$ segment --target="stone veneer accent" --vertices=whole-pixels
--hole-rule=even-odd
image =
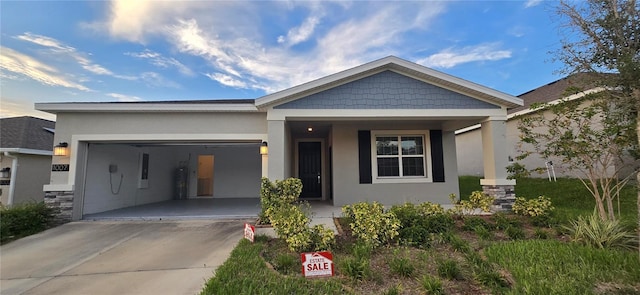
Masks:
[[[514,185],[482,185],[483,192],[496,198],[492,207],[496,211],[507,211],[511,210],[516,198],[515,196]]]
[[[70,191],[56,191],[54,192],[46,192],[44,200],[46,206],[53,209],[53,223],[56,225],[67,223],[72,221],[73,203],[74,196],[74,192]]]

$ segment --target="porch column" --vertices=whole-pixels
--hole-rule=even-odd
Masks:
[[[506,136],[506,120],[488,120],[481,123],[481,129],[484,169],[484,179],[479,180],[484,193],[494,196],[496,199],[493,206],[495,210],[510,210],[515,200],[515,195],[514,188],[517,181],[507,179],[507,174],[506,167],[508,163]]]
[[[272,181],[285,179],[285,155],[286,148],[285,125],[285,120],[269,120],[268,123],[268,162],[268,173],[267,177]]]

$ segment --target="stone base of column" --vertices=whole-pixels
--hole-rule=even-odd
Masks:
[[[46,192],[44,200],[45,205],[53,210],[53,225],[59,225],[70,222],[72,221],[73,205],[74,193],[67,191],[58,191],[54,192]]]
[[[495,211],[510,211],[515,201],[515,196],[514,185],[482,185],[483,192],[496,198],[495,199],[492,209]]]

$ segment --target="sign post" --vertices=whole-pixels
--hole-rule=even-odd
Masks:
[[[302,269],[303,276],[308,278],[311,277],[329,277],[334,276],[334,269],[333,258],[331,253],[327,251],[321,251],[323,252],[301,253]]]
[[[245,223],[244,226],[244,237],[253,243],[254,241],[255,231],[255,227],[252,225],[248,223]]]

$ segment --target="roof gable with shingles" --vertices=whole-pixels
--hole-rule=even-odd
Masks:
[[[27,116],[21,117],[4,118],[0,119],[0,148],[15,148],[39,150],[52,151],[54,136],[53,132],[48,131],[44,128],[52,129],[51,130],[55,129],[55,122],[43,119]]]

